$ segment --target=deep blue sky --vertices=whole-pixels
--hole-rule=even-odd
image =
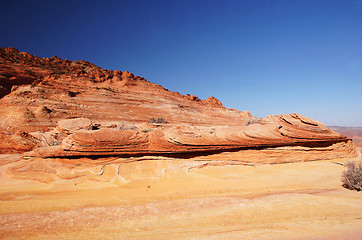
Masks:
[[[204,99],[212,95],[220,99],[226,107],[249,111],[257,117],[264,117],[270,114],[292,113],[296,112],[329,125],[362,126],[362,0],[294,0],[202,1],[196,0],[186,1],[178,0],[160,1],[152,0],[136,1],[18,1],[2,1],[0,19],[0,46],[5,47],[11,46],[41,57],[51,57],[56,55],[64,59],[77,60],[87,60],[107,69],[120,70],[127,70],[174,91],[184,94],[189,93]]]

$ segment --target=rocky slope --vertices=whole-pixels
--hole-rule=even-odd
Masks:
[[[9,48],[0,50],[0,239],[211,239],[361,239],[361,194],[343,188],[340,179],[345,161],[361,159],[358,150],[350,139],[331,130],[321,123],[297,114],[270,116],[264,119],[255,118],[249,112],[224,108],[216,98],[211,97],[205,100],[171,91],[125,71],[109,71],[84,61],[70,61],[57,58],[41,58]]]
[[[208,155],[228,151],[239,151],[247,149],[259,149],[288,146],[311,147],[328,147],[338,143],[347,143],[348,138],[329,129],[323,124],[297,114],[270,116],[264,119],[255,118],[249,112],[224,108],[220,101],[213,97],[203,100],[195,96],[185,95],[173,92],[126,71],[112,71],[103,69],[85,61],[75,61],[63,60],[57,57],[47,58],[40,58],[24,52],[20,52],[13,48],[0,48],[0,82],[2,93],[0,103],[0,133],[4,141],[0,145],[1,153],[24,152],[26,156],[56,157],[69,157],[135,155],[169,155],[183,157],[193,157],[197,155]],[[350,148],[346,153],[350,154]]]

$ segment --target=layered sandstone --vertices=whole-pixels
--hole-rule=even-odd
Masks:
[[[3,153],[28,151],[26,156],[59,157],[67,157],[131,155],[150,155],[177,154],[188,157],[201,154],[211,154],[224,151],[236,151],[255,148],[263,148],[289,146],[324,147],[349,140],[344,136],[332,131],[323,124],[297,114],[270,116],[264,119],[255,118],[249,112],[224,108],[219,100],[213,97],[202,100],[195,96],[181,94],[173,92],[126,71],[113,71],[102,69],[88,62],[63,60],[57,57],[47,58],[39,58],[28,53],[20,52],[13,48],[1,49],[0,50],[0,72],[3,94],[0,103],[0,132],[6,141],[2,143],[0,148]],[[149,120],[161,119],[161,122]],[[80,124],[85,126],[74,127]]]
[[[316,148],[321,147],[328,147],[338,143],[347,143],[347,138],[330,130],[321,124],[303,117],[297,114],[271,116],[248,125],[236,126],[195,126],[184,124],[148,124],[120,125],[115,124],[109,125],[103,125],[84,118],[61,120],[56,128],[51,132],[39,134],[33,133],[36,138],[42,141],[43,145],[26,154],[26,156],[52,157],[118,156],[123,155],[156,155],[186,157],[192,157],[196,155],[208,155],[228,151],[240,151],[250,149],[259,149],[283,147],[283,146]]]
[[[10,48],[0,48],[0,162],[0,239],[249,239],[360,239],[362,222],[360,216],[362,195],[343,188],[340,179],[346,161],[360,159],[358,150],[349,138],[331,130],[321,123],[295,113],[268,117],[261,119],[252,116],[249,112],[224,108],[219,100],[213,97],[202,100],[195,96],[173,92],[126,71],[108,71],[88,62],[63,60],[57,57],[41,58]]]
[[[332,130],[338,132],[344,135],[353,140],[353,142],[360,150],[361,152],[362,148],[362,127],[341,127],[333,126],[329,128]]]

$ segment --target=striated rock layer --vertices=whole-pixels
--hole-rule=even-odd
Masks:
[[[70,61],[57,58],[41,58],[9,48],[0,48],[0,239],[211,239],[360,239],[362,221],[360,217],[362,196],[357,192],[343,188],[340,179],[346,160],[361,160],[358,150],[350,139],[329,129],[321,123],[296,114],[269,116],[264,119],[255,118],[249,112],[225,108],[214,96],[202,101],[195,96],[172,92],[125,71],[108,71],[85,61]]]
[[[165,124],[161,126],[150,124],[127,125],[119,127],[115,125],[102,127],[100,123],[94,123],[88,119],[80,118],[60,121],[57,127],[50,133],[38,135],[37,139],[47,138],[49,142],[62,141],[59,145],[40,147],[26,153],[27,156],[48,157],[71,157],[130,155],[165,155],[177,157],[192,157],[196,155],[209,155],[227,151],[232,152],[250,149],[261,149],[288,146],[314,148],[328,147],[338,143],[347,143],[347,138],[336,133],[321,125],[308,119],[309,123],[315,123],[314,125],[303,123],[308,120],[297,114],[292,115],[272,116],[249,125],[235,126],[195,126],[184,124]],[[92,130],[95,125],[97,130]],[[349,150],[345,153],[350,154]]]
[[[63,60],[57,57],[47,58],[39,58],[28,53],[20,52],[13,48],[0,48],[0,82],[2,89],[0,104],[0,134],[5,141],[0,142],[0,149],[2,153],[26,152],[25,156],[58,157],[111,156],[120,155],[176,155],[180,157],[193,157],[197,155],[207,155],[225,151],[238,151],[248,149],[289,146],[318,147],[327,147],[337,143],[347,142],[348,138],[329,129],[323,124],[297,114],[270,116],[264,119],[255,118],[249,112],[225,108],[214,96],[202,101],[197,96],[183,95],[173,92],[126,71],[113,71],[102,69],[88,62]]]

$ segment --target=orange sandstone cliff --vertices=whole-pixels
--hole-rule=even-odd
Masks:
[[[0,48],[0,135],[2,139],[0,146],[0,153],[22,153],[26,156],[51,157],[83,157],[165,155],[184,157],[191,157],[252,149],[262,149],[286,147],[302,147],[310,149],[327,148],[333,152],[335,145],[349,146],[347,137],[331,130],[321,123],[296,114],[273,116],[261,119],[252,116],[249,112],[225,108],[218,99],[212,96],[203,101],[197,97],[173,92],[127,71],[116,71],[106,70],[85,61],[77,61],[63,60],[55,56],[51,58],[40,58],[13,48]],[[352,150],[348,146],[348,155]]]

